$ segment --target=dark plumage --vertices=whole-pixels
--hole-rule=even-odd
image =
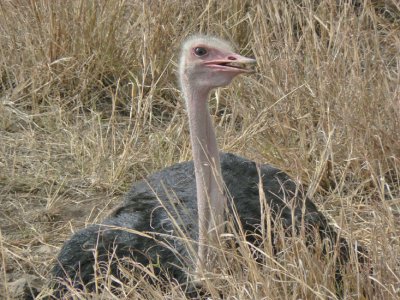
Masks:
[[[79,288],[81,280],[86,285],[93,280],[94,249],[96,248],[98,261],[107,260],[113,251],[118,258],[129,256],[146,267],[150,262],[155,263],[159,260],[164,269],[168,269],[169,273],[181,283],[186,281],[186,268],[193,265],[184,243],[173,239],[177,234],[173,224],[166,211],[170,212],[173,217],[191,239],[197,240],[198,236],[196,190],[193,161],[174,165],[150,176],[145,180],[137,182],[132,188],[120,208],[105,220],[102,224],[121,227],[142,232],[150,232],[165,234],[165,238],[155,234],[155,240],[122,230],[110,229],[101,225],[92,225],[76,233],[63,247],[58,257],[58,262],[52,272],[54,277],[76,279],[75,285]],[[307,227],[317,228],[322,238],[327,238],[332,241],[336,241],[336,233],[327,223],[326,219],[309,199],[301,197],[302,193],[287,174],[269,165],[259,165],[260,174],[267,202],[274,216],[278,216],[284,227],[289,229],[292,224],[292,206],[295,202],[294,211],[296,226],[300,226],[302,215],[302,205],[305,204],[304,221]],[[220,155],[223,178],[237,211],[244,229],[251,233],[261,224],[261,214],[259,192],[259,176],[255,162],[232,154],[225,153]],[[347,245],[343,239],[341,243],[343,259],[347,261]],[[174,244],[175,253],[157,241]],[[115,263],[112,268],[114,274],[118,274]],[[62,285],[58,285],[58,289],[62,290]],[[164,205],[165,209],[161,207],[160,202]],[[89,283],[88,288],[93,288]]]

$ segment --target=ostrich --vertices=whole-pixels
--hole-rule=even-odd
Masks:
[[[94,262],[107,264],[115,277],[121,277],[117,265],[118,258],[128,257],[145,267],[157,261],[165,272],[182,284],[188,281],[188,275],[191,270],[198,274],[212,269],[210,245],[216,243],[223,232],[226,215],[236,210],[240,223],[245,233],[259,230],[262,216],[259,191],[260,181],[268,205],[274,220],[279,220],[285,229],[295,228],[301,224],[316,229],[322,238],[327,238],[335,243],[339,240],[340,254],[344,261],[348,259],[349,251],[347,243],[337,235],[324,216],[317,209],[313,202],[303,195],[302,190],[283,172],[269,165],[258,165],[254,162],[231,153],[219,153],[211,119],[208,109],[208,95],[212,89],[228,85],[237,75],[251,73],[250,65],[255,63],[254,59],[244,57],[234,52],[231,45],[227,42],[214,37],[198,35],[187,39],[182,47],[179,69],[180,84],[186,103],[189,121],[193,160],[168,167],[134,184],[121,206],[100,224],[92,225],[75,233],[62,247],[52,273],[56,279],[55,289],[61,293],[70,285],[79,288],[94,289]],[[177,238],[179,230],[190,239],[197,242],[192,244],[198,255],[193,255],[185,242]]]

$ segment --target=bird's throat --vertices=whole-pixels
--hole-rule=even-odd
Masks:
[[[208,266],[207,257],[209,253],[208,244],[217,242],[219,235],[223,230],[225,199],[223,191],[223,183],[219,158],[219,153],[214,129],[209,112],[208,103],[208,92],[204,93],[193,91],[184,91],[186,99],[189,118],[190,132],[195,171],[197,195],[199,226],[199,237],[198,260],[197,269],[200,271],[206,271]]]

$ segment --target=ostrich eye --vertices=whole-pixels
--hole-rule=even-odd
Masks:
[[[196,47],[194,51],[197,56],[203,56],[207,54],[207,50],[205,48],[201,47]]]

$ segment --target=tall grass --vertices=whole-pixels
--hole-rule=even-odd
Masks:
[[[6,298],[13,298],[13,283],[20,278],[35,278],[32,285],[43,290],[56,254],[63,242],[76,230],[90,223],[98,222],[117,204],[132,182],[166,166],[191,158],[187,120],[176,78],[180,42],[191,33],[213,34],[232,41],[244,55],[256,57],[258,64],[256,76],[238,78],[230,88],[217,90],[210,101],[220,147],[264,163],[276,165],[307,186],[309,195],[348,239],[361,241],[370,251],[375,287],[364,292],[368,298],[400,298],[399,236],[400,192],[400,7],[397,1],[294,1],[181,1],[102,0],[98,1],[5,0],[0,2],[0,181],[1,219],[0,250],[1,258],[0,293]],[[225,296],[240,299],[296,299],[336,297],[331,276],[333,272],[329,262],[320,262],[296,243],[278,258],[263,254],[268,263],[256,267],[250,258],[240,260],[233,255],[221,271],[227,277],[215,286],[224,288]],[[184,295],[173,287],[166,290],[140,281],[140,287],[150,299],[165,297],[176,299]],[[362,284],[357,272],[348,270],[345,277],[345,298],[356,298]],[[137,279],[122,291],[135,300]]]

